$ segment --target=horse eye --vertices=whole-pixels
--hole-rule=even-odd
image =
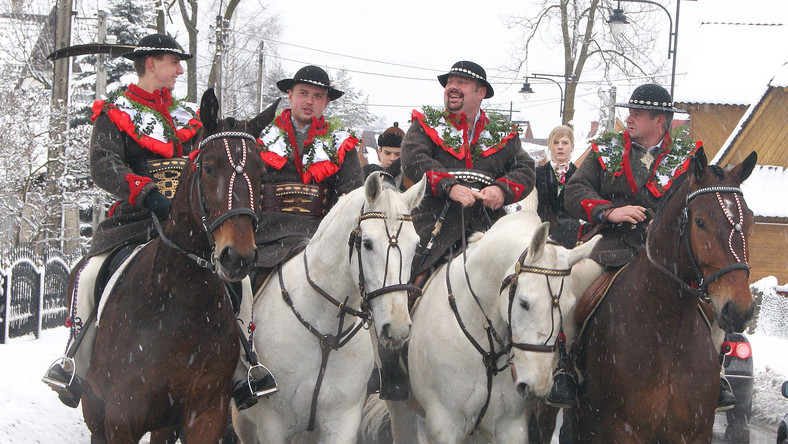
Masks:
[[[369,239],[364,239],[362,243],[363,243],[364,248],[368,250],[372,250],[373,248],[373,242]]]
[[[212,176],[213,175],[213,171],[212,167],[211,167],[207,165],[203,165],[203,171],[207,174]]]
[[[695,218],[694,221],[697,227],[698,226],[700,228],[705,228],[705,225],[702,219],[698,218]]]
[[[520,302],[521,307],[525,310],[527,311],[530,309],[530,305],[528,301],[527,300],[521,299]]]

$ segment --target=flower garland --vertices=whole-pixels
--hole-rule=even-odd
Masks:
[[[178,137],[176,131],[172,123],[165,118],[160,112],[128,98],[125,88],[119,88],[109,94],[103,105],[104,112],[111,108],[117,108],[116,101],[121,96],[126,97],[129,105],[137,111],[133,117],[132,121],[138,134],[149,136],[154,132],[157,122],[161,125],[166,142],[183,142]],[[184,110],[191,115],[192,119],[197,119],[197,113],[188,106],[188,102],[173,98],[168,110],[172,111],[179,108]],[[142,128],[144,114],[152,115],[155,120],[151,120]],[[199,125],[189,123],[184,126],[185,129],[198,129]]]
[[[462,155],[466,146],[463,139],[463,132],[459,116],[455,114],[451,114],[447,111],[441,111],[428,105],[423,107],[424,122],[439,134],[443,142],[443,147],[449,149],[458,155]],[[488,149],[498,147],[511,133],[519,133],[519,127],[506,120],[502,115],[495,113],[483,113],[481,119],[487,119],[481,132],[477,135],[476,142],[470,146],[471,158],[474,161],[482,157],[482,153]]]
[[[302,156],[302,169],[307,170],[315,161],[315,155],[321,147],[331,162],[338,165],[340,161],[338,151],[340,143],[338,131],[344,132],[355,138],[355,134],[348,129],[343,128],[339,119],[334,117],[323,120],[323,125],[316,128],[314,124],[310,127],[308,136],[304,143],[304,147],[310,146],[306,153],[299,152]],[[295,133],[289,113],[282,112],[276,119],[276,125],[267,127],[259,138],[266,140],[266,144],[260,148],[263,152],[268,151],[267,147],[275,144],[281,139],[284,145],[285,157],[292,158],[295,151]],[[265,137],[276,128],[277,133],[271,140]]]
[[[702,144],[701,142],[695,142],[681,137],[681,132],[677,129],[671,134],[666,135],[664,142],[668,147],[668,151],[660,155],[657,159],[657,166],[648,181],[646,185],[655,196],[661,196],[669,188],[672,181],[687,169],[689,159]],[[631,149],[631,141],[627,132],[621,133],[606,132],[592,142],[592,153],[600,163],[612,182],[624,172],[623,167],[624,154]]]

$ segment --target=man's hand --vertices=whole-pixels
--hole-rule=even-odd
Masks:
[[[468,207],[472,206],[475,202],[478,196],[481,196],[480,193],[470,189],[470,188],[460,184],[456,184],[451,187],[449,194],[449,198],[459,203],[464,207]]]
[[[499,209],[503,205],[504,201],[504,194],[501,188],[495,185],[491,185],[482,189],[480,193],[483,205],[494,210]]]
[[[613,223],[628,222],[635,224],[646,220],[646,208],[639,206],[629,205],[612,209],[607,214],[606,220]]]

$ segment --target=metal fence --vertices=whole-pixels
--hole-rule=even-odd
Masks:
[[[5,343],[6,339],[32,334],[38,338],[42,329],[52,328],[64,325],[67,314],[67,279],[74,259],[55,250],[48,250],[38,254],[27,248],[19,248],[3,255],[3,260],[0,266],[0,332],[0,344]]]

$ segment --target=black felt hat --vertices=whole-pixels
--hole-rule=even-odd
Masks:
[[[192,59],[192,54],[186,53],[173,37],[163,34],[153,34],[144,37],[140,40],[137,46],[134,50],[123,55],[126,59],[134,60],[140,57],[146,57],[152,55],[157,55],[166,53],[170,53],[176,55],[182,60]]]
[[[628,102],[624,103],[616,103],[615,106],[636,109],[654,110],[664,112],[672,112],[685,113],[686,111],[681,109],[675,108],[670,94],[666,89],[659,85],[655,84],[645,84],[636,88],[633,92]]]
[[[328,96],[331,101],[338,99],[345,93],[332,87],[328,74],[322,68],[312,65],[308,65],[298,70],[292,79],[284,79],[277,82],[277,87],[283,92],[288,92],[295,84],[302,83],[314,85],[325,88],[328,92]]]
[[[477,80],[484,86],[486,87],[486,94],[484,98],[487,99],[493,97],[494,93],[493,88],[486,78],[486,72],[481,66],[473,62],[467,61],[459,61],[452,66],[451,70],[447,73],[437,77],[441,85],[445,87],[447,83],[449,76],[459,76]]]
[[[394,122],[394,125],[383,132],[378,138],[378,147],[390,147],[395,148],[400,147],[405,133],[400,127],[399,129],[398,122]]]

